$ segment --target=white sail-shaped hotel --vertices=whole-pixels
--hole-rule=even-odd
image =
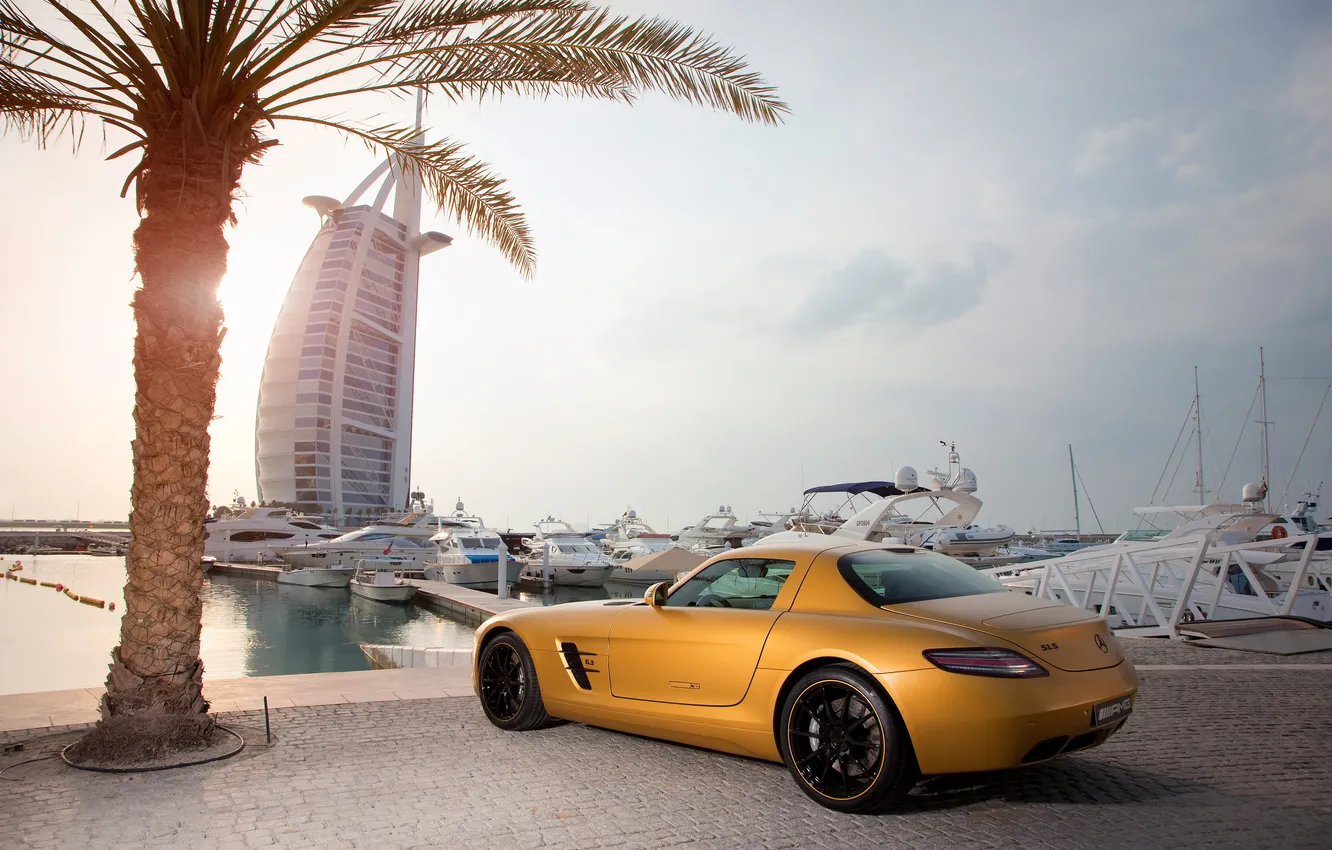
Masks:
[[[397,165],[386,160],[344,201],[317,195],[303,200],[320,215],[320,228],[297,271],[275,324],[264,364],[256,418],[256,472],[260,500],[297,503],[302,510],[323,514],[335,522],[351,514],[373,514],[405,508],[408,504],[419,258],[452,243],[450,237],[434,232],[420,233],[421,192],[418,180],[405,180]],[[384,210],[392,194],[392,216]]]

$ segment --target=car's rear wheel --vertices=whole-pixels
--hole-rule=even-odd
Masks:
[[[506,632],[489,641],[483,648],[478,666],[480,699],[483,710],[490,722],[499,728],[511,731],[528,731],[548,724],[551,720],[544,707],[534,665],[530,653],[521,638],[512,632]]]
[[[796,782],[806,794],[822,805],[843,812],[871,812],[901,800],[915,783],[916,775],[907,737],[897,712],[867,677],[852,667],[832,665],[806,673],[789,690],[779,718],[778,740],[782,756]]]

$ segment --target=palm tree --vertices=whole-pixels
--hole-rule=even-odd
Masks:
[[[125,0],[91,0],[77,13],[63,0],[46,0],[40,15],[24,13],[12,0],[0,0],[0,108],[7,130],[43,146],[65,135],[78,144],[90,124],[128,141],[108,158],[137,155],[121,194],[133,187],[141,219],[132,238],[139,282],[132,304],[136,325],[131,545],[127,559],[126,608],[102,703],[102,722],[168,717],[210,731],[199,657],[203,541],[210,435],[224,326],[216,294],[228,257],[224,228],[236,222],[231,208],[245,169],[279,141],[274,131],[283,121],[319,125],[355,138],[397,159],[406,174],[423,181],[432,199],[472,233],[495,244],[524,276],[532,275],[537,257],[527,222],[501,178],[451,138],[425,143],[412,127],[354,120],[327,109],[362,105],[370,94],[408,95],[421,89],[450,100],[518,95],[592,97],[632,103],[639,92],[654,91],[765,124],[779,124],[788,108],[742,58],[709,37],[666,19],[615,17],[580,0]]]

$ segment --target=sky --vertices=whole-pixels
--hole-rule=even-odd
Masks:
[[[634,105],[552,99],[429,105],[429,138],[459,138],[506,177],[530,219],[540,255],[536,278],[525,281],[498,253],[431,208],[423,226],[453,235],[453,245],[422,260],[412,479],[445,509],[458,497],[493,525],[521,528],[550,513],[579,525],[608,521],[630,507],[659,529],[678,530],[725,503],[743,517],[798,505],[805,486],[891,477],[904,464],[925,473],[945,461],[944,440],[978,476],[982,523],[1050,529],[1074,525],[1068,446],[1081,476],[1083,530],[1133,528],[1135,505],[1197,504],[1195,448],[1179,462],[1198,366],[1207,500],[1232,502],[1260,473],[1255,389],[1264,348],[1273,495],[1296,496],[1332,478],[1332,399],[1317,413],[1332,372],[1332,11],[1318,2],[1037,3],[923,2],[802,3],[647,0],[610,3],[613,12],[661,14],[706,30],[744,54],[793,109],[783,127],[763,127],[649,94]],[[76,157],[67,139],[42,151],[11,133],[0,140],[0,178],[11,200],[0,208],[0,339],[9,353],[0,376],[0,509],[27,518],[122,519],[129,510],[134,205],[119,197],[127,162],[102,160],[121,140],[86,137]],[[280,146],[245,172],[221,299],[227,318],[208,486],[213,503],[255,496],[254,417],[260,373],[273,320],[319,220],[300,200],[311,193],[344,197],[377,162],[373,153],[328,131],[279,124]],[[371,99],[359,114],[407,116],[405,103]]]

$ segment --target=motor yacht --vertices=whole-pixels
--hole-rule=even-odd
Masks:
[[[545,584],[548,573],[551,586],[582,587],[590,588],[603,587],[615,567],[599,545],[561,520],[549,517],[536,523],[537,535],[522,541],[528,552],[521,559],[520,581]]]
[[[272,507],[253,507],[242,510],[238,515],[224,519],[205,519],[205,536],[204,553],[215,557],[224,562],[276,561],[278,548],[318,544],[339,537],[341,532],[312,518],[295,513],[288,508]]]
[[[867,481],[815,487],[808,490],[800,515],[791,522],[792,530],[799,532],[831,534],[844,527],[844,514],[853,510],[862,523],[863,516],[873,514],[872,525],[864,529],[864,539],[875,540],[893,539],[951,556],[975,566],[991,566],[1023,559],[1024,555],[1014,554],[1004,549],[1015,537],[1015,531],[1007,526],[985,527],[974,522],[984,503],[974,495],[978,481],[972,470],[961,467],[957,452],[950,450],[948,469],[932,470],[934,489],[920,486],[915,468],[905,466],[898,469],[894,481]],[[831,510],[817,508],[814,498],[823,494],[838,494],[842,500]]]
[[[357,572],[351,578],[348,585],[351,595],[380,602],[402,604],[408,603],[416,591],[416,587],[403,579],[396,563],[392,560],[386,559],[368,558],[359,560]]]
[[[403,563],[402,569],[419,570],[437,551],[429,539],[441,530],[454,524],[453,518],[425,512],[408,514],[393,522],[382,521],[325,541],[312,541],[304,544],[278,548],[275,553],[289,565],[304,567],[329,566],[354,566],[357,559],[380,556],[400,558]],[[454,514],[463,514],[461,500]]]
[[[617,564],[656,553],[675,546],[670,534],[657,532],[639,517],[634,509],[629,509],[606,531],[603,545],[612,562]]]
[[[505,581],[515,583],[519,577],[520,564],[509,557],[506,545],[498,531],[487,528],[480,517],[466,514],[460,499],[454,514],[447,518],[447,523],[429,540],[434,549],[423,566],[425,579],[473,588],[496,589],[499,581],[499,559],[505,557]]]
[[[356,571],[356,567],[339,565],[312,567],[296,567],[284,562],[276,576],[277,583],[285,585],[295,585],[307,587],[332,588],[345,588]]]
[[[1286,543],[1322,542],[1314,536],[1260,540],[1258,535],[1280,516],[1263,510],[1260,484],[1245,485],[1242,504],[1142,508],[1135,513],[1153,518],[1174,513],[1185,522],[1153,540],[1126,540],[1082,550],[1033,565],[1000,568],[988,572],[1010,589],[1104,612],[1112,626],[1149,630],[1140,632],[1172,634],[1179,624],[1201,619],[1227,619],[1287,615],[1332,622],[1332,596],[1327,579],[1332,573],[1326,559]]]
[[[706,560],[706,555],[678,547],[672,547],[632,560],[615,564],[611,577],[612,581],[627,584],[648,585],[663,581],[674,583],[683,574],[688,572]]]
[[[677,545],[704,554],[714,554],[731,549],[740,548],[758,537],[754,527],[750,524],[739,521],[729,505],[721,505],[715,513],[707,515],[691,526],[681,531],[677,536]]]

